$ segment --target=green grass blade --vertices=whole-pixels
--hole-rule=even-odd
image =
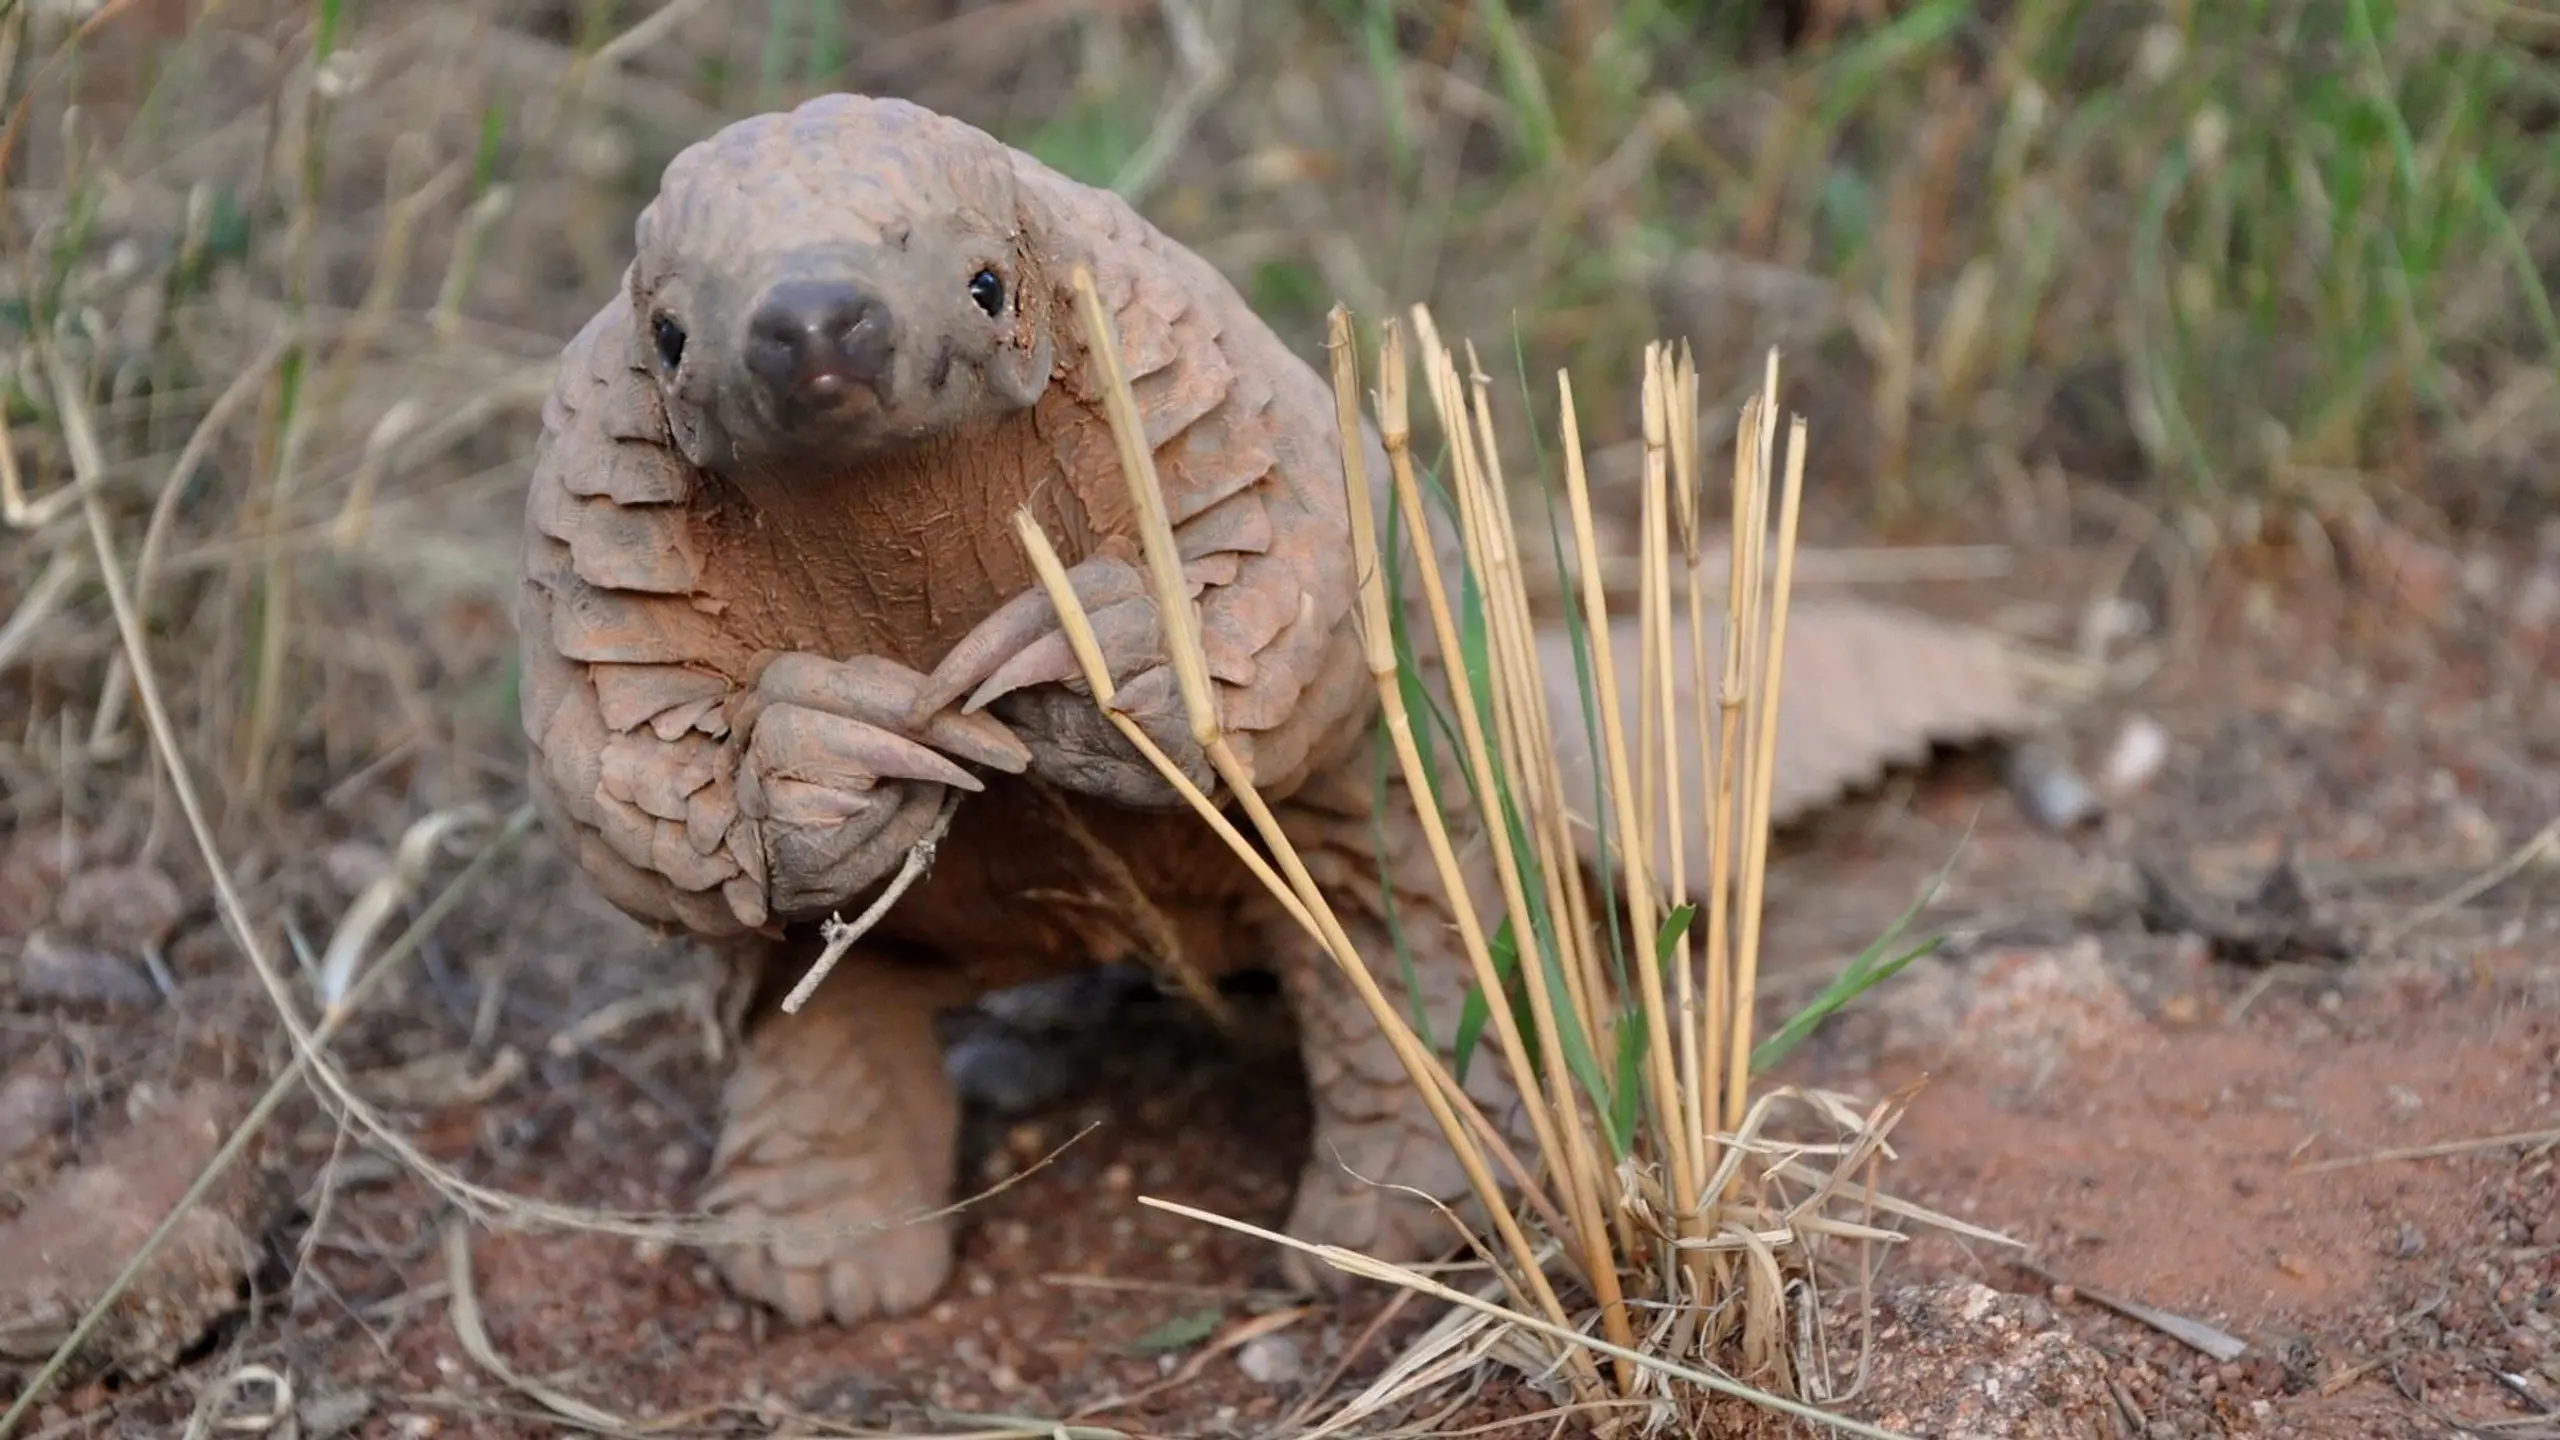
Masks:
[[[1915,960],[1938,949],[1944,937],[1932,937],[1889,959],[1885,954],[1941,889],[1970,838],[1971,824],[1946,861],[1905,910],[1874,940],[1813,1000],[1752,1051],[1751,1070],[1754,1075],[1765,1073],[1792,1053],[1825,1019],[1893,976]]]

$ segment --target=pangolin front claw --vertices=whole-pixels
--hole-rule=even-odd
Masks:
[[[975,793],[985,788],[978,779],[933,750],[880,727],[797,705],[772,705],[758,719],[750,749],[775,777],[855,791],[865,790],[883,780],[904,780],[940,784]]]
[[[1087,614],[1107,671],[1118,685],[1132,675],[1165,663],[1157,606],[1151,595],[1140,595]],[[1037,638],[1000,666],[961,706],[962,714],[974,716],[995,699],[1025,687],[1047,683],[1067,683],[1081,690],[1085,673],[1064,630],[1059,628]]]
[[[1030,750],[995,716],[952,713],[945,703],[916,714],[917,697],[924,688],[923,676],[883,656],[859,656],[840,661],[796,651],[773,658],[759,677],[757,692],[764,704],[794,705],[887,730],[906,729],[953,755],[1013,775],[1028,769]]]
[[[1045,588],[1034,585],[999,606],[953,646],[930,676],[908,712],[911,724],[970,695],[966,713],[973,713],[998,694],[1044,679],[1062,680],[1080,673]],[[1149,597],[1148,579],[1138,567],[1115,555],[1096,555],[1069,569],[1066,576],[1083,610],[1099,624],[1103,613]],[[1034,676],[991,691],[981,689],[1019,661]],[[1044,651],[1047,658],[1026,662],[1027,652]]]

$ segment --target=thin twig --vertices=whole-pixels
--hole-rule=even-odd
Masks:
[[[2379,954],[2393,948],[2417,930],[2468,903],[2516,875],[2532,863],[2551,854],[2560,843],[2560,817],[2548,823],[2502,861],[2435,900],[2377,932],[2364,947],[2368,954]]]
[[[899,869],[880,895],[850,924],[831,914],[821,928],[827,944],[810,968],[780,1004],[785,1013],[797,1013],[817,987],[858,940],[876,926],[907,890],[930,870],[940,842],[952,822],[962,791],[946,788],[932,825],[908,850]]]
[[[578,1426],[616,1436],[633,1437],[641,1434],[628,1420],[518,1373],[499,1355],[483,1320],[474,1286],[468,1228],[458,1217],[445,1222],[442,1243],[450,1292],[447,1312],[456,1336],[466,1354],[499,1381]]]
[[[1104,843],[1055,787],[1035,779],[1030,789],[1049,811],[1058,827],[1116,894],[1126,918],[1146,948],[1150,968],[1169,973],[1191,1001],[1200,1007],[1221,1032],[1233,1034],[1238,1023],[1233,1009],[1212,978],[1191,961],[1178,929],[1149,895],[1126,860]],[[1097,894],[1091,903],[1107,907],[1110,900]]]
[[[2411,1147],[2403,1147],[2356,1156],[2340,1157],[2296,1167],[2296,1173],[2320,1173],[2368,1165],[2427,1158],[2439,1158],[2513,1146],[2560,1145],[2560,1127],[2540,1130],[2506,1133]]]

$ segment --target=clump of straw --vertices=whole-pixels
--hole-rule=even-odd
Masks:
[[[1445,1064],[1386,995],[1353,945],[1222,734],[1169,520],[1108,321],[1082,273],[1075,280],[1193,732],[1270,858],[1112,704],[1113,685],[1061,561],[1027,509],[1016,530],[1062,617],[1096,703],[1325,948],[1397,1051],[1482,1201],[1494,1232],[1473,1245],[1494,1273],[1477,1291],[1151,1198],[1145,1202],[1307,1251],[1329,1265],[1451,1301],[1451,1320],[1317,1432],[1346,1427],[1453,1373],[1446,1358],[1508,1354],[1611,1430],[1689,1423],[1710,1394],[1734,1395],[1858,1434],[1885,1434],[1807,1403],[1840,1397],[1819,1336],[1816,1250],[1895,1243],[1877,1211],[2002,1239],[1898,1202],[1851,1178],[1879,1161],[1909,1094],[1864,1108],[1838,1095],[1783,1088],[1753,1095],[1762,883],[1807,427],[1795,418],[1779,471],[1775,352],[1736,436],[1728,586],[1705,574],[1696,369],[1686,351],[1648,345],[1643,383],[1644,481],[1637,646],[1623,653],[1606,605],[1570,378],[1558,374],[1558,423],[1583,611],[1574,630],[1577,680],[1597,726],[1599,865],[1586,868],[1574,840],[1484,377],[1469,350],[1465,375],[1420,306],[1412,312],[1425,382],[1446,446],[1456,532],[1441,542],[1414,459],[1402,328],[1381,327],[1374,413],[1391,471],[1391,529],[1414,538],[1415,585],[1398,584],[1402,556],[1383,548],[1359,409],[1358,359],[1347,313],[1333,314],[1331,349],[1366,652],[1397,763],[1413,796],[1476,986]],[[1486,1032],[1524,1107],[1543,1165],[1530,1174],[1459,1086]],[[1501,887],[1502,914],[1479,915],[1456,856],[1479,824]],[[1676,714],[1675,645],[1699,677],[1720,648],[1721,683]],[[1677,794],[1683,733],[1712,748],[1703,794]],[[1689,814],[1705,817],[1710,893],[1687,894]],[[1780,1141],[1769,1122],[1790,1104],[1824,1133],[1818,1141]],[[1462,795],[1430,764],[1428,719],[1450,745]],[[1629,665],[1641,679],[1632,743],[1616,677]],[[1408,634],[1419,603],[1429,634]]]

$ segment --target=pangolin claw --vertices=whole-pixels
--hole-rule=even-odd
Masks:
[[[859,789],[885,779],[936,783],[971,792],[983,791],[983,782],[929,747],[865,722],[798,705],[773,704],[758,719],[752,746],[782,778]]]
[[[973,714],[990,699],[1038,679],[1022,679],[995,689],[984,688],[1032,649],[1054,640],[1058,659],[1040,662],[1040,677],[1060,681],[1080,673],[1046,589],[1036,586],[1016,594],[989,614],[946,654],[909,710],[909,724],[971,696],[962,713]],[[1068,578],[1080,604],[1099,630],[1102,614],[1149,595],[1146,578],[1138,569],[1115,556],[1097,556],[1069,569]]]
[[[1107,673],[1119,684],[1131,675],[1164,663],[1157,610],[1152,596],[1143,594],[1090,611],[1088,615]],[[964,702],[963,714],[974,714],[999,697],[1030,685],[1082,681],[1083,668],[1064,630],[1054,630],[1035,639],[1003,664]]]
[[[914,707],[922,676],[882,656],[861,656],[839,661],[808,653],[785,653],[768,662],[758,681],[758,693],[767,704],[794,705],[889,730],[907,729],[960,758],[1011,774],[1024,773],[1030,762],[1029,748],[995,717],[951,712],[939,705],[916,717]]]

